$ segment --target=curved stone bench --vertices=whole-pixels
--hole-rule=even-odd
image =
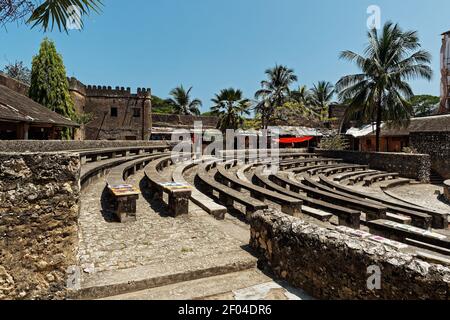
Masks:
[[[340,173],[349,171],[353,171],[354,172],[360,170],[365,170],[369,168],[369,166],[367,165],[343,165],[341,166],[337,166],[334,168],[326,169],[322,171],[322,175],[323,174],[326,176],[335,175],[333,174]]]
[[[360,176],[362,174],[376,174],[381,173],[380,171],[372,170],[364,170],[363,172],[357,171],[344,173],[333,178],[334,181],[342,182],[341,181],[347,180],[356,176]]]
[[[376,182],[383,181],[391,179],[395,179],[398,178],[400,174],[398,173],[385,173],[381,174],[375,175],[368,177],[367,177],[363,180],[364,182],[364,186],[370,186],[374,183]]]
[[[232,188],[237,190],[244,189],[250,192],[252,197],[262,201],[268,200],[278,204],[281,206],[281,210],[282,212],[293,216],[297,216],[301,213],[302,201],[296,198],[291,197],[277,193],[244,181],[239,179],[233,174],[228,172],[227,169],[236,164],[236,160],[234,163],[229,163],[221,164],[217,166],[218,173],[218,177],[223,184],[229,184]]]
[[[140,192],[139,189],[134,186],[130,185],[125,182],[129,175],[133,174],[138,170],[143,168],[148,163],[164,156],[164,154],[159,155],[145,156],[129,161],[127,161],[113,168],[106,176],[106,187],[109,192],[111,201],[109,202],[110,208],[109,208],[118,218],[120,222],[136,221],[136,201],[138,200]]]
[[[360,220],[361,212],[327,202],[315,199],[294,191],[290,189],[280,181],[273,179],[271,181],[270,176],[263,175],[261,169],[257,169],[254,176],[255,180],[261,186],[280,193],[299,199],[303,201],[302,212],[305,214],[309,215],[322,221],[327,221],[331,218],[330,214],[335,215],[339,218],[339,225],[346,226],[357,229],[360,227]],[[321,211],[320,213],[314,210],[309,210],[309,207]],[[322,210],[328,211],[324,213]]]
[[[280,167],[282,170],[299,168],[300,167],[306,167],[310,165],[321,165],[319,164],[326,165],[330,165],[334,164],[335,165],[343,160],[332,158],[324,158],[316,157],[318,158],[307,159],[293,160],[286,162],[284,162],[280,163]]]
[[[448,220],[449,214],[411,205],[391,201],[373,196],[367,193],[360,192],[337,183],[323,176],[319,176],[321,183],[337,191],[343,192],[349,196],[353,196],[359,199],[369,199],[383,204],[387,206],[389,212],[401,214],[408,216],[415,220],[414,224],[423,228],[428,228],[429,226],[427,220],[429,220],[428,216],[432,217],[431,225],[433,228],[442,229],[448,227]]]
[[[177,163],[181,161],[185,161],[191,159],[193,155],[180,154],[178,157],[172,156],[165,157],[151,162],[144,169],[146,178],[147,186],[153,193],[155,198],[163,202],[163,197],[164,193],[167,193],[169,198],[168,209],[171,216],[176,217],[181,215],[185,215],[189,213],[189,202],[192,192],[192,187],[186,184],[173,183],[172,178],[166,178],[161,175],[160,172],[163,168]]]
[[[170,146],[150,146],[148,147],[129,147],[101,149],[93,149],[76,152],[80,154],[81,164],[83,165],[89,162],[94,162],[101,161],[105,159],[110,159],[115,158],[119,156],[123,157],[127,157],[131,155],[139,155],[149,153],[162,153],[170,151]]]
[[[216,166],[218,164],[214,162],[201,165],[199,167],[197,175],[200,184],[203,185],[203,189],[206,194],[213,196],[213,191],[219,192],[219,199],[224,205],[228,207],[232,207],[234,202],[239,203],[245,207],[247,216],[252,213],[260,210],[267,209],[268,205],[261,201],[257,200],[231,188],[222,184],[209,174],[210,169]]]
[[[217,203],[199,190],[192,186],[191,200],[197,205],[217,219],[219,220],[223,220],[227,212],[227,208]],[[172,177],[174,182],[182,184],[188,185],[188,183],[184,178],[183,173],[189,169],[202,164],[205,160],[201,160],[191,161],[183,163],[177,166],[173,172]]]
[[[377,171],[369,172],[371,171],[367,171],[349,178],[348,181],[348,185],[354,185],[357,183],[362,181],[366,178],[376,175],[382,174],[384,172]],[[345,179],[344,181],[341,182],[345,182]]]

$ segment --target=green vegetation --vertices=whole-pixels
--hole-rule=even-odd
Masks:
[[[152,95],[152,112],[156,114],[173,114],[174,112],[172,105],[166,100],[161,99],[160,97]]]
[[[63,30],[67,32],[67,22],[71,17],[70,7],[75,6],[79,8],[81,16],[88,15],[91,11],[98,12],[102,5],[102,0],[44,0],[37,1],[25,0],[0,0],[0,25],[3,25],[7,23],[23,21],[28,15],[30,17],[26,22],[32,24],[32,29],[36,26],[41,26],[44,32],[48,31],[52,31],[55,25],[61,32]],[[83,21],[79,20],[80,27],[83,27]]]
[[[230,88],[228,89],[224,89],[211,100],[214,104],[211,110],[214,113],[218,115],[220,119],[219,122],[218,127],[223,133],[227,129],[235,129],[242,128],[245,120],[243,115],[248,115],[250,114],[249,110],[251,105],[249,100],[244,98],[242,91],[237,89]]]
[[[12,78],[29,85],[31,81],[31,71],[27,66],[26,67],[22,61],[14,61],[16,62],[7,64],[1,72],[2,73],[11,78]]]
[[[430,80],[432,76],[432,71],[430,67],[431,56],[428,52],[421,50],[417,31],[402,31],[398,25],[388,22],[384,26],[380,35],[376,29],[371,30],[368,35],[369,44],[362,55],[349,51],[341,52],[341,58],[355,63],[361,71],[359,74],[344,76],[337,82],[336,87],[341,101],[349,100],[347,111],[347,118],[357,114],[362,121],[369,122],[376,120],[376,151],[380,151],[380,142],[381,124],[383,120],[389,124],[397,126],[407,123],[412,115],[413,110],[408,100],[412,98],[413,92],[407,80],[418,78],[423,78]]]
[[[434,108],[440,103],[440,97],[429,95],[419,95],[412,97],[409,101],[413,109],[414,115],[416,117],[422,117],[431,116]]]
[[[31,83],[29,93],[29,97],[35,101],[58,113],[67,118],[73,119],[75,115],[74,105],[69,92],[69,86],[62,57],[57,51],[54,43],[45,37],[41,44],[39,54],[33,57],[31,76]],[[65,129],[63,133],[63,138],[70,139],[70,129]]]
[[[262,126],[263,130],[267,128],[273,118],[276,109],[288,101],[290,96],[290,86],[299,79],[297,77],[294,73],[294,70],[289,68],[286,66],[277,65],[273,68],[266,70],[267,80],[262,81],[261,84],[262,89],[258,90],[255,94],[255,98],[259,101],[254,110],[261,116]]]
[[[326,137],[322,139],[319,145],[319,148],[325,150],[348,150],[349,148],[349,144],[345,137],[341,135],[336,135],[334,136]]]
[[[172,107],[173,113],[184,115],[200,115],[200,107],[202,106],[202,102],[198,99],[191,99],[190,94],[192,90],[192,86],[186,91],[182,85],[179,86],[175,88],[170,92],[171,98],[167,100],[168,104]]]

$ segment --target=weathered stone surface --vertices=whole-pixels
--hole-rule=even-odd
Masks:
[[[346,162],[365,165],[369,165],[371,169],[373,169],[399,173],[403,177],[419,180],[424,183],[428,183],[430,181],[430,177],[432,162],[431,157],[427,154],[387,153],[363,152],[328,150],[322,150],[318,149],[314,151],[326,157],[338,158],[342,159]]]
[[[444,197],[449,204],[450,202],[450,180],[446,180],[444,183]]]
[[[78,242],[78,218],[80,193],[79,182],[80,167],[79,156],[72,154],[2,154],[0,156],[0,299],[60,299],[66,296],[66,269],[71,265],[76,265],[76,253]]]
[[[437,299],[444,300],[449,299],[450,287],[450,269],[441,265],[427,263],[408,253],[403,253],[389,247],[359,238],[347,235],[335,229],[326,229],[272,210],[256,212],[251,217],[251,246],[259,251],[263,262],[281,278],[285,279],[295,286],[301,288],[316,298],[327,299]],[[368,279],[373,274],[368,274],[368,269],[372,266],[380,267],[381,273],[381,290],[369,290],[367,283]]]
[[[16,152],[20,153],[27,152],[52,152],[76,150],[97,149],[119,148],[126,147],[141,147],[164,146],[169,145],[165,142],[159,141],[116,141],[96,140],[74,141],[65,141],[55,140],[49,141],[45,140],[41,141],[27,140],[14,141],[0,140],[0,152]]]

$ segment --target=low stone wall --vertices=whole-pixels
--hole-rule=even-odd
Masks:
[[[80,189],[79,183],[80,171],[80,163],[79,156],[75,154],[61,153],[57,154],[46,153],[12,154],[0,153],[0,300],[7,299],[62,299],[66,297],[66,271],[69,266],[77,265],[76,257],[78,242],[78,224]]]
[[[393,172],[397,172],[403,177],[414,179],[427,183],[430,181],[431,165],[431,157],[426,154],[385,153],[349,151],[325,150],[316,149],[315,152],[322,155],[322,156],[342,159],[346,162],[365,165],[369,165],[371,169]]]
[[[450,132],[418,132],[410,134],[410,142],[411,146],[415,148],[418,152],[428,154],[431,156],[432,168],[439,174],[446,179],[450,179]],[[450,129],[450,123],[449,126]]]
[[[431,264],[421,260],[410,254],[399,252],[395,249],[363,239],[347,235],[339,231],[327,229],[305,222],[303,220],[268,210],[255,213],[250,217],[251,229],[251,246],[261,254],[261,262],[272,270],[279,277],[286,280],[291,284],[304,290],[315,298],[324,299],[428,299],[448,300],[450,295],[450,268],[435,264]],[[369,290],[368,285],[368,279],[374,273],[368,273],[371,267],[378,267],[381,271],[381,289]]]
[[[108,141],[104,140],[80,141],[35,141],[31,140],[9,141],[4,141],[0,140],[0,152],[17,152],[21,153],[26,152],[54,152],[75,150],[92,149],[129,147],[140,146],[166,146],[168,142],[152,141]]]
[[[8,88],[14,91],[23,95],[28,96],[29,86],[24,83],[21,82],[11,78],[1,73],[0,74],[0,85],[6,86]]]

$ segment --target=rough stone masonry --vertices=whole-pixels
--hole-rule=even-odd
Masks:
[[[78,222],[80,191],[79,181],[80,169],[79,155],[64,153],[42,153],[10,154],[0,153],[0,299],[64,299],[66,295],[66,271],[69,266],[76,265],[76,254],[78,243]]]
[[[278,276],[286,280],[291,284],[303,289],[314,297],[320,299],[383,299],[387,300],[398,299],[427,299],[448,300],[450,296],[450,268],[441,265],[428,263],[409,253],[400,252],[396,249],[354,236],[348,235],[335,229],[327,229],[269,209],[255,213],[251,217],[251,246],[261,253],[262,263],[271,269]],[[381,286],[379,290],[372,290],[368,287],[369,267],[377,266],[381,271]]]

